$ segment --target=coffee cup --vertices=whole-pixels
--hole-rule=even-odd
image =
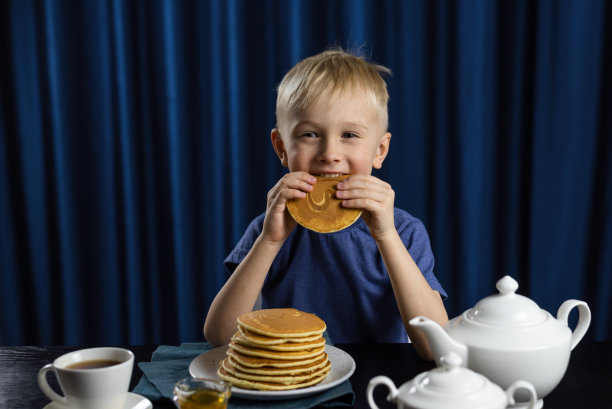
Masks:
[[[38,383],[44,394],[52,400],[66,408],[93,409],[123,409],[131,379],[134,361],[134,356],[132,352],[126,349],[109,347],[103,347],[78,350],[65,354],[55,359],[53,363],[45,365],[38,373]],[[64,396],[57,393],[48,385],[47,376],[48,371],[54,372]]]

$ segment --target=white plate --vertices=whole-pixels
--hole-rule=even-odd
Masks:
[[[152,409],[153,407],[151,402],[146,398],[140,395],[128,392],[125,404],[123,409]],[[45,406],[44,409],[68,409],[69,407],[54,401]]]
[[[330,345],[326,345],[325,350],[331,363],[331,368],[327,377],[320,383],[309,387],[298,389],[282,391],[264,391],[250,390],[232,386],[232,396],[254,399],[266,400],[293,399],[325,391],[341,383],[346,380],[354,373],[356,365],[352,357],[348,354],[340,349]],[[217,370],[221,362],[226,357],[227,345],[203,353],[194,359],[189,366],[189,371],[192,377],[198,377],[218,379]]]

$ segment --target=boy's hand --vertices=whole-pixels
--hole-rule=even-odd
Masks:
[[[302,198],[306,197],[306,193],[312,191],[314,185],[317,181],[315,177],[306,172],[292,172],[284,175],[268,193],[266,215],[264,221],[262,235],[264,239],[273,244],[282,244],[295,227],[296,223],[287,210],[286,204],[287,200]]]
[[[338,184],[338,189],[336,193],[337,198],[343,200],[342,205],[348,208],[359,208],[363,209],[362,217],[369,227],[371,234],[376,241],[383,240],[392,234],[396,234],[394,219],[394,201],[395,193],[389,184],[371,175],[353,175]]]

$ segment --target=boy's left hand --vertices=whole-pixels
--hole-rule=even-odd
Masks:
[[[338,184],[338,189],[336,193],[337,198],[343,200],[342,205],[348,208],[360,208],[364,210],[362,216],[369,228],[371,234],[376,241],[383,240],[390,235],[396,233],[394,219],[394,201],[395,193],[390,184],[370,175],[353,175]]]

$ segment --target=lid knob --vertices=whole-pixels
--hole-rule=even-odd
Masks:
[[[451,370],[455,368],[460,367],[462,363],[462,359],[458,354],[453,351],[449,351],[442,356],[440,358],[440,362],[445,369],[447,370]]]
[[[510,294],[514,294],[518,287],[518,282],[511,277],[507,275],[497,281],[496,286],[497,290],[503,295]]]

